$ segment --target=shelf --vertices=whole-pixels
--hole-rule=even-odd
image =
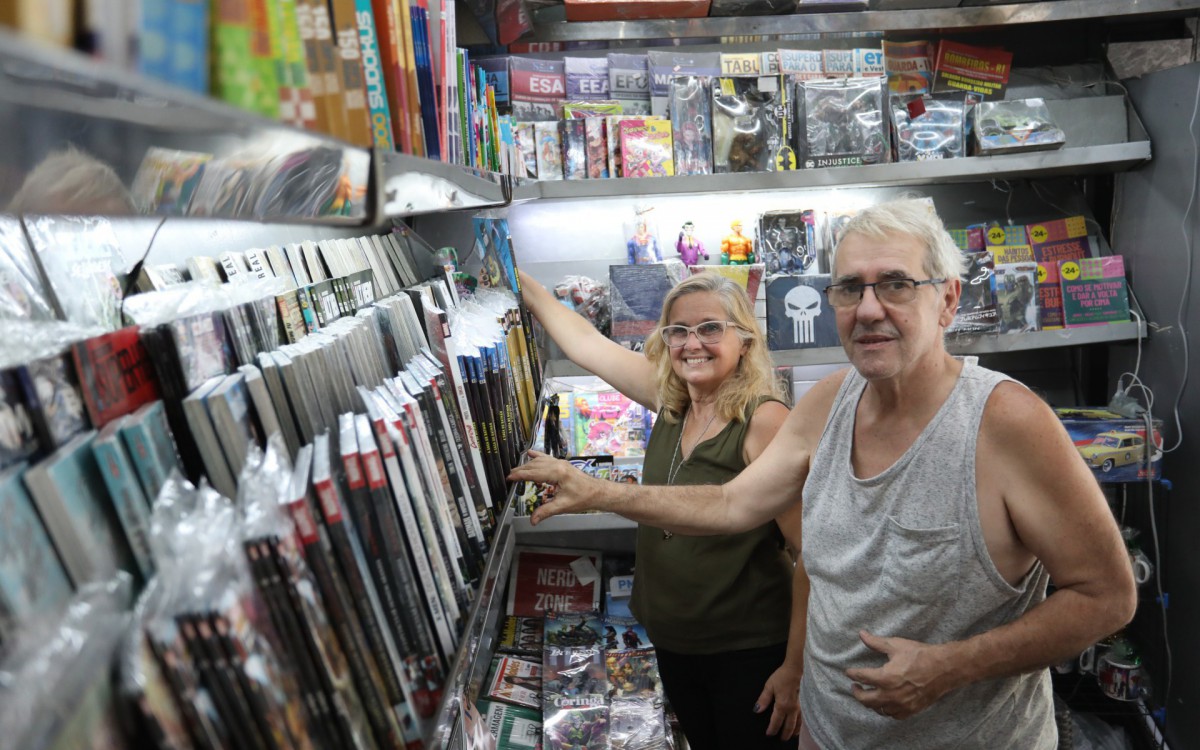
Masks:
[[[1079,144],[1055,150],[1005,155],[790,171],[646,178],[527,182],[514,188],[514,199],[565,199],[818,188],[845,186],[895,186],[988,181],[1002,179],[1048,178],[1123,171],[1151,160],[1150,140],[1138,116],[1122,95],[1046,101],[1051,113],[1067,135],[1067,143]]]
[[[377,215],[393,218],[444,211],[488,208],[508,205],[513,199],[512,180],[509,176],[394,152],[376,153],[376,180],[380,187],[378,199]]]
[[[557,535],[566,532],[594,532],[629,529],[636,529],[638,524],[621,516],[610,513],[586,513],[555,516],[545,520],[536,526],[531,525],[529,517],[513,517],[512,522],[514,531],[518,537],[536,544],[539,536]]]
[[[0,32],[0,123],[5,124],[7,136],[0,144],[0,165],[6,173],[5,187],[14,192],[25,176],[49,154],[72,145],[111,166],[127,187],[151,147],[211,154],[218,158],[242,155],[261,158],[312,149],[340,152],[341,168],[306,171],[296,168],[283,188],[224,218],[359,226],[369,220],[366,201],[355,200],[349,215],[328,216],[300,213],[304,195],[331,193],[345,175],[353,186],[365,188],[370,180],[370,152],[327,136],[291,127],[70,51],[35,42],[7,32]],[[90,213],[87,209],[56,204],[47,213]],[[338,165],[337,153],[326,154],[325,164]],[[9,203],[11,192],[2,193],[0,203]],[[317,165],[323,160],[313,159],[307,163]]]
[[[793,34],[930,30],[946,30],[1096,19],[1112,19],[1135,16],[1180,15],[1200,8],[1197,0],[1059,0],[1055,2],[1019,3],[973,7],[907,10],[815,13],[770,16],[590,22],[537,23],[529,42],[603,41],[761,36],[771,37]]]
[[[510,490],[504,511],[497,519],[497,529],[479,590],[467,616],[456,658],[443,686],[443,695],[427,745],[430,748],[447,748],[459,716],[461,696],[465,693],[471,701],[477,699],[482,682],[486,677],[495,648],[494,639],[498,631],[498,620],[505,607],[504,594],[509,570],[512,562],[515,539],[513,525],[514,489]]]
[[[1025,333],[966,335],[960,334],[947,337],[946,348],[950,353],[958,355],[984,355],[1062,347],[1134,341],[1145,336],[1146,330],[1144,323],[1139,321],[1087,327]],[[796,366],[849,363],[844,350],[838,347],[816,349],[777,351],[770,352],[778,366]]]

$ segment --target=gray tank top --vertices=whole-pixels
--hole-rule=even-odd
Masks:
[[[1049,671],[976,683],[952,692],[918,715],[899,721],[879,715],[853,699],[847,668],[883,666],[887,658],[867,648],[858,637],[859,630],[931,643],[965,639],[1017,619],[1045,599],[1048,575],[1039,561],[1016,588],[1007,583],[991,561],[980,526],[976,496],[975,453],[984,406],[994,387],[1008,377],[975,365],[969,358],[948,398],[908,451],[882,474],[862,480],[853,475],[851,452],[857,406],[867,382],[852,369],[839,391],[813,459],[803,494],[803,560],[811,581],[804,674],[801,689],[802,716],[815,740],[826,750],[977,748],[1055,749],[1057,745]]]

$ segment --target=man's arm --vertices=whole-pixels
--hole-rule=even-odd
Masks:
[[[774,701],[774,708],[767,731],[768,736],[782,729],[780,738],[786,740],[797,735],[801,725],[801,716],[798,698],[799,687],[804,667],[803,660],[807,629],[807,609],[809,594],[809,583],[800,553],[801,549],[801,528],[802,504],[795,504],[776,519],[796,560],[793,574],[792,607],[786,654],[784,662],[770,677],[756,704],[756,710],[765,710]]]
[[[564,513],[579,513],[591,510],[613,512],[635,521],[682,534],[693,535],[736,533],[754,528],[778,516],[799,499],[808,470],[811,451],[815,449],[834,397],[846,371],[829,376],[813,387],[789,414],[775,437],[756,460],[731,481],[721,486],[643,486],[610,482],[586,476],[568,463],[530,450],[532,460],[512,470],[509,479],[558,485],[553,499],[536,509],[531,520],[535,525],[548,517]]]
[[[583,317],[563,305],[543,286],[523,272],[519,272],[523,298],[532,313],[569,360],[603,379],[618,391],[638,403],[652,410],[658,410],[656,384],[657,378],[653,364],[642,354],[628,349],[605,337]]]
[[[1097,484],[1056,416],[1043,402],[1024,388],[1007,382],[997,387],[986,408],[977,451],[977,473],[988,470],[1003,478],[1003,503],[1019,543],[1046,566],[1056,588],[1052,596],[1017,620],[968,639],[935,645],[862,633],[864,643],[890,657],[882,668],[847,670],[851,679],[876,690],[852,689],[862,704],[899,719],[923,710],[947,692],[970,683],[1038,670],[1076,655],[1087,646],[1123,627],[1132,617],[1136,606],[1136,591],[1129,562],[1119,531]]]

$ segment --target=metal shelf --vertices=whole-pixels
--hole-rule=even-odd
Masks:
[[[505,606],[503,595],[513,557],[515,542],[513,511],[515,486],[509,493],[504,511],[497,520],[496,533],[479,590],[468,614],[456,658],[443,687],[443,698],[435,717],[427,748],[448,748],[451,736],[459,719],[461,698],[465,694],[471,702],[478,698],[480,687],[487,674],[494,651],[499,618]]]
[[[611,513],[587,513],[581,514],[562,515],[549,518],[535,526],[531,524],[529,517],[514,517],[511,522],[518,537],[537,543],[537,537],[561,534],[565,532],[593,532],[623,529],[637,529],[638,523]]]
[[[513,199],[512,179],[505,175],[394,152],[377,153],[375,174],[379,190],[377,215],[393,218],[444,211],[488,208],[508,205]]]
[[[756,36],[775,37],[780,35],[874,31],[878,32],[959,29],[1142,16],[1180,15],[1200,8],[1197,0],[1059,0],[1055,2],[1019,3],[972,7],[908,10],[814,13],[771,16],[592,22],[543,23],[535,25],[531,41],[649,40],[675,38],[715,38],[729,36]]]
[[[984,355],[1070,346],[1134,341],[1145,336],[1147,330],[1143,321],[1025,333],[966,335],[959,334],[947,337],[945,346],[950,353],[958,355]],[[796,366],[849,363],[844,351],[839,347],[778,351],[771,352],[775,363],[780,366]]]
[[[0,31],[0,122],[9,134],[0,145],[0,166],[11,176],[6,185],[14,190],[23,177],[51,153],[73,145],[112,167],[125,185],[129,185],[150,148],[192,151],[220,157],[284,157],[295,152],[322,149],[327,157],[313,161],[311,170],[297,168],[282,190],[237,207],[238,214],[217,218],[360,225],[370,219],[365,201],[354,201],[349,215],[300,214],[301,196],[285,196],[286,190],[304,184],[307,194],[333,193],[343,176],[360,189],[370,184],[370,152],[328,136],[295,128],[96,60],[76,52],[32,41],[9,32]],[[88,210],[55,203],[46,213],[75,213]],[[320,170],[319,163],[336,164],[340,158],[341,168]],[[0,194],[0,203],[5,203],[13,196]]]

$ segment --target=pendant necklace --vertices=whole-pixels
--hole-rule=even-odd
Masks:
[[[669,467],[667,486],[672,485],[682,465],[687,459],[680,456],[682,440],[690,412],[690,407],[684,417],[682,425]],[[692,453],[702,440],[715,419],[717,412],[714,408],[714,413],[709,419],[693,446]],[[668,540],[674,535],[671,531],[663,530],[663,539]],[[678,465],[675,463],[679,459]]]

